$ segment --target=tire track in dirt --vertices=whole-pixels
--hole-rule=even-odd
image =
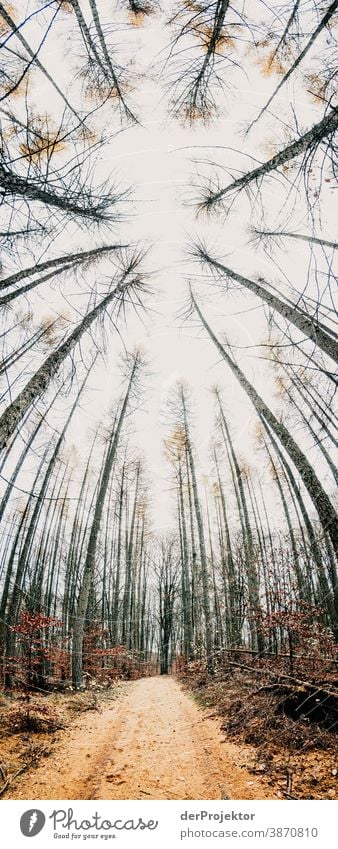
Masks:
[[[207,717],[205,713],[172,677],[152,677],[129,683],[122,697],[100,713],[79,718],[58,742],[52,755],[14,788],[8,798],[37,799],[258,799],[276,798],[275,794],[261,779],[251,775],[245,766],[251,753],[249,749],[225,740],[216,721]]]

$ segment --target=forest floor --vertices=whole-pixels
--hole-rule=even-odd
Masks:
[[[207,713],[204,707],[173,677],[150,677],[123,684],[112,690],[99,694],[52,694],[40,698],[57,717],[54,722],[45,714],[50,730],[42,723],[35,733],[16,730],[9,725],[1,735],[0,756],[0,770],[3,782],[2,798],[21,799],[260,799],[285,798],[283,787],[274,769],[269,770],[269,758],[264,765],[257,763],[257,746],[251,746],[239,740],[229,740],[221,729],[221,720]],[[334,759],[332,752],[324,752],[317,769],[330,776],[330,788],[337,785],[333,767]],[[14,709],[3,696],[0,706],[2,719]],[[314,753],[308,753],[309,763]],[[311,798],[328,798],[324,795]]]
[[[209,710],[209,717],[217,719],[228,744],[244,745],[253,756],[247,761],[247,769],[254,775],[266,779],[278,798],[293,799],[338,799],[338,749],[337,698],[328,696],[318,683],[306,690],[292,678],[285,681],[279,678],[277,669],[272,683],[267,670],[234,669],[230,667],[228,672],[224,670],[214,676],[198,675],[194,669],[180,677],[186,689],[192,693],[198,704]],[[329,687],[337,683],[336,676],[331,676]]]

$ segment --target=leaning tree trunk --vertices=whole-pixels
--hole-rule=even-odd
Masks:
[[[338,109],[334,108],[317,124],[313,126],[298,139],[292,142],[269,160],[251,171],[236,179],[226,187],[214,192],[211,191],[207,196],[205,202],[205,207],[210,207],[221,200],[230,193],[235,192],[240,192],[252,183],[256,183],[266,176],[301,154],[305,153],[321,143],[326,138],[334,134],[338,126]]]
[[[263,107],[262,107],[257,116],[251,123],[249,129],[256,124],[261,117],[268,109],[272,101],[289,79],[311,49],[316,40],[320,35],[328,24],[338,7],[338,0],[333,0],[329,7],[321,19],[318,25],[311,35],[304,47],[298,54],[294,61],[282,78]]]
[[[65,341],[53,352],[47,358],[16,398],[7,408],[0,419],[0,450],[6,447],[9,438],[15,431],[19,423],[31,406],[45,391],[65,360],[71,353],[84,334],[90,327],[97,317],[103,313],[113,300],[122,296],[132,285],[132,280],[128,280],[128,272],[126,272],[114,290],[101,300],[99,304],[89,312]]]
[[[63,91],[59,87],[37,56],[37,52],[32,50],[32,49],[15,22],[11,17],[8,10],[11,7],[7,4],[7,10],[4,5],[0,2],[0,15],[5,21],[27,52],[30,57],[28,68],[33,61],[46,78],[58,94],[67,108],[69,109],[76,118],[78,123],[83,125],[84,123],[75,109],[71,105]],[[55,13],[55,18],[58,12],[58,8]]]
[[[338,248],[338,242],[323,239],[309,235],[293,233],[288,231],[276,230],[274,231],[255,228],[253,231],[255,236],[263,238],[290,238],[296,240],[304,241],[311,244],[315,244],[319,245],[323,247],[330,247],[334,249]]]
[[[77,269],[90,260],[94,261],[99,259],[103,255],[112,251],[117,251],[123,245],[110,245],[96,248],[88,251],[84,251],[59,257],[28,267],[9,276],[0,281],[0,292],[17,285],[22,279],[33,278],[23,285],[8,292],[0,297],[0,306],[6,305],[20,296],[32,290],[56,276],[63,273],[68,270]],[[48,274],[41,274],[47,270]]]
[[[335,510],[327,494],[323,488],[314,470],[305,455],[299,447],[283,423],[279,421],[248,380],[237,364],[230,356],[221,344],[207,323],[192,295],[192,303],[204,327],[223,358],[252,402],[258,414],[267,424],[275,434],[297,469],[318,513],[323,529],[330,536],[335,553],[338,555],[338,518]]]
[[[290,377],[290,380],[293,387],[298,393],[305,404],[311,413],[309,421],[310,421],[312,416],[319,425],[321,430],[335,448],[338,448],[338,442],[334,434],[330,430],[327,425],[328,418],[325,413],[324,408],[321,415],[317,412],[315,405],[315,398],[309,393],[309,397],[307,397],[305,388],[298,378]],[[334,427],[336,422],[332,421]]]
[[[291,323],[299,330],[328,356],[337,362],[338,356],[338,345],[333,335],[326,331],[325,327],[316,320],[309,318],[305,312],[291,303],[285,303],[272,292],[260,284],[255,281],[245,277],[239,273],[234,271],[211,257],[204,251],[200,251],[201,257],[212,267],[254,294],[266,303],[286,320]]]
[[[32,448],[33,443],[42,426],[46,421],[47,417],[61,390],[60,386],[55,395],[44,412],[40,417],[34,429],[27,439],[14,469],[9,480],[0,504],[0,523],[2,519],[15,484],[15,482],[26,458],[29,454]]]
[[[300,508],[309,539],[313,558],[316,565],[318,582],[321,592],[321,597],[320,604],[323,600],[328,611],[335,632],[337,632],[338,620],[338,610],[335,610],[334,601],[337,597],[337,584],[333,583],[332,587],[333,597],[331,595],[324,567],[322,553],[316,534],[306,508],[302,495],[298,486],[291,468],[273,435],[262,418],[262,421],[266,431],[277,455],[281,461],[287,475]],[[310,575],[307,580],[311,579]]]
[[[312,426],[310,421],[305,414],[289,390],[286,390],[291,403],[293,404],[306,428],[308,429],[313,439],[314,443],[322,454],[333,476],[336,486],[338,486],[338,472],[336,466],[332,460],[330,455],[325,446],[323,439],[321,439]]]

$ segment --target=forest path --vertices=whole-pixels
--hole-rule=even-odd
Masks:
[[[151,677],[129,683],[121,697],[108,708],[104,707],[101,713],[82,715],[60,739],[48,760],[43,761],[31,774],[21,778],[8,798],[41,799],[263,799],[276,797],[260,778],[252,775],[247,769],[249,747],[244,747],[225,741],[217,721],[207,717],[205,713],[172,677]]]

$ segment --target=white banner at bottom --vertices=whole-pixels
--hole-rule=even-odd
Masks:
[[[332,801],[162,801],[91,801],[4,801],[0,803],[1,819],[1,845],[9,849],[22,849],[31,845],[37,849],[48,849],[73,845],[92,847],[112,846],[116,849],[153,849],[169,847],[173,849],[203,846],[216,848],[223,846],[233,849],[279,849],[338,849],[338,802]]]

